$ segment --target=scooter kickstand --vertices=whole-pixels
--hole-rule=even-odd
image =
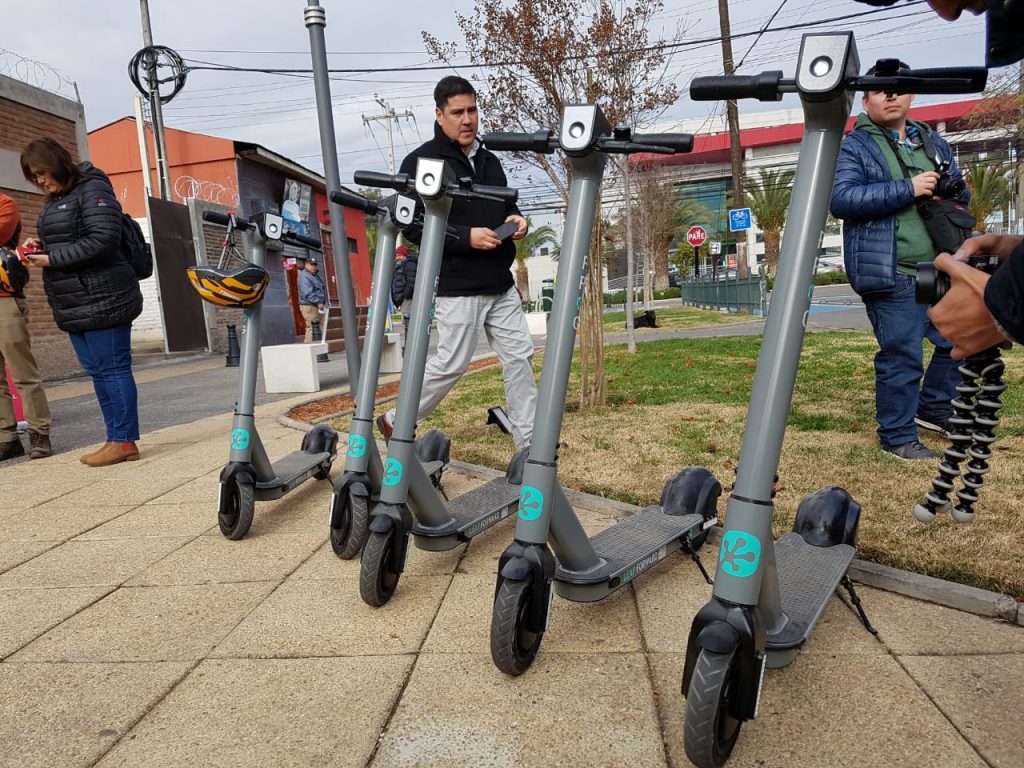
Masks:
[[[869,633],[875,636],[879,635],[877,629],[872,626],[862,606],[862,602],[855,590],[853,584],[848,575],[845,575],[840,584],[846,589],[850,596],[851,601],[858,614],[860,620]]]

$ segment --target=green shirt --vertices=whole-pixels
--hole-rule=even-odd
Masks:
[[[916,275],[916,263],[933,261],[936,255],[934,246],[916,206],[911,204],[897,213],[895,222],[896,240],[897,272],[906,275]],[[936,171],[935,166],[927,157],[923,144],[909,150],[902,145],[896,150],[883,132],[889,130],[876,124],[865,114],[860,114],[855,125],[855,130],[863,130],[871,134],[878,144],[894,179],[906,178],[894,152],[899,151],[911,176],[927,171]],[[922,132],[932,130],[926,125],[908,120],[908,126],[913,124]]]

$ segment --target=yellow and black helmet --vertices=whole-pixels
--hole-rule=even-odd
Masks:
[[[0,248],[0,291],[11,294],[15,294],[22,290],[28,281],[28,270],[20,261],[16,253],[4,248]]]
[[[192,286],[202,299],[219,306],[236,307],[244,307],[259,303],[270,280],[269,273],[263,268],[246,261],[243,266],[229,270],[197,265],[187,268],[187,275]]]

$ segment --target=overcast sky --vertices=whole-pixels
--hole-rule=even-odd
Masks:
[[[134,88],[127,77],[127,62],[142,45],[139,2],[135,0],[34,0],[30,2],[5,2],[0,70],[75,98],[74,88],[23,59],[46,64],[77,85],[90,130],[132,113]],[[165,109],[166,126],[260,143],[317,171],[322,170],[312,79],[302,76],[192,71],[182,92]],[[154,42],[175,49],[193,66],[200,61],[251,67],[310,67],[309,36],[303,22],[304,0],[150,0]],[[459,40],[454,12],[471,13],[473,0],[379,0],[372,2],[321,0],[327,14],[326,40],[331,68],[420,66],[432,63],[425,53],[420,31],[426,30],[446,42]],[[331,83],[342,183],[350,183],[353,169],[386,170],[384,124],[363,125],[362,116],[381,113],[375,93],[399,111],[410,110],[416,116],[395,127],[396,163],[414,146],[431,135],[433,118],[431,89],[441,72],[335,75]],[[983,62],[984,21],[970,17],[952,25],[924,12],[893,20],[842,22],[830,28],[854,29],[863,63],[894,54],[918,67]],[[667,0],[651,36],[671,36],[681,23],[688,39],[718,35],[717,0]],[[780,69],[792,74],[801,32],[768,32],[748,55],[740,72]],[[771,25],[775,27],[870,10],[869,6],[846,0],[787,0]],[[721,73],[721,53],[717,44],[678,52],[668,68],[682,92],[693,75]],[[730,0],[733,34],[760,30],[779,6],[781,0]],[[711,107],[682,98],[665,117],[705,116]],[[924,11],[926,6],[899,3],[885,16]],[[734,55],[739,61],[754,40],[750,37],[734,41]],[[747,102],[740,109],[753,111],[780,107]]]

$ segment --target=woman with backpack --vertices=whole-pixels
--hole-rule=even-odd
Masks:
[[[68,333],[81,367],[91,376],[106,428],[106,443],[98,450],[80,457],[88,466],[105,466],[138,459],[139,424],[136,386],[131,367],[131,323],[142,312],[142,297],[135,271],[122,252],[123,214],[107,175],[87,162],[75,164],[67,150],[52,138],[32,140],[19,158],[24,177],[48,195],[37,222],[38,237],[24,241],[29,266],[42,269],[44,288],[58,328]]]

